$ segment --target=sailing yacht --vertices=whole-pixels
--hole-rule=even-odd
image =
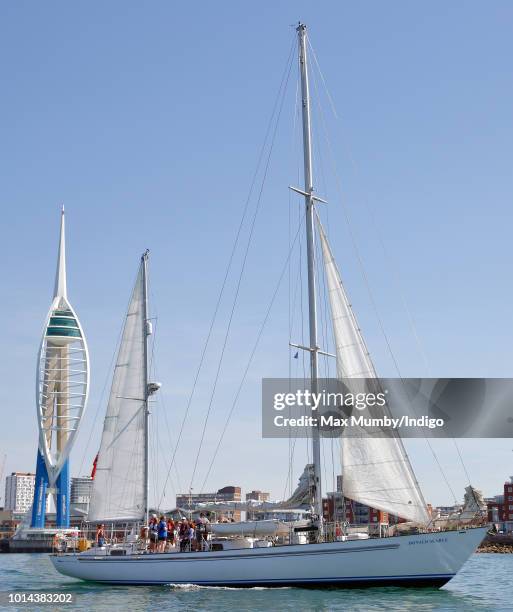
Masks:
[[[260,535],[274,533],[272,522],[226,525],[219,530],[221,534],[238,536],[206,551],[148,553],[136,536],[124,546],[98,547],[79,553],[51,555],[51,562],[63,574],[85,580],[116,584],[189,584],[225,586],[335,586],[346,587],[384,585],[407,586],[441,586],[456,574],[484,538],[487,528],[480,527],[433,532],[420,529],[417,534],[375,538],[358,534],[327,537],[322,515],[320,431],[312,427],[313,464],[306,469],[299,489],[288,503],[297,503],[306,491],[311,495],[313,508],[308,527],[286,529],[295,535],[280,545]],[[147,278],[148,253],[144,253],[127,314],[106,415],[88,519],[97,523],[143,521],[148,515],[148,448],[149,398],[159,387],[148,379],[148,340],[151,329],[148,313]],[[304,189],[293,188],[305,199],[308,275],[310,382],[315,393],[318,374],[318,352],[314,251],[316,239],[320,242],[326,277],[336,351],[337,377],[346,379],[376,378],[376,373],[343,285],[328,239],[315,210],[318,199],[313,190],[309,86],[306,29],[304,23],[297,26],[301,81],[304,163]],[[381,438],[341,435],[344,496],[390,513],[422,526],[430,524],[426,504],[400,437]],[[276,521],[275,533],[282,528]],[[241,537],[250,532],[253,538]]]

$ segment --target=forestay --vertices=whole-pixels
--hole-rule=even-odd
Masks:
[[[353,426],[350,434],[342,433],[341,452],[344,496],[350,499],[413,521],[424,523],[429,521],[426,505],[406,452],[399,436],[390,438],[374,437],[362,429],[359,431]],[[333,325],[334,340],[336,349],[337,378],[354,379],[355,391],[362,391],[363,378],[378,378],[354,314],[343,286],[339,272],[321,222],[317,216],[317,225],[321,243]]]
[[[145,409],[145,344],[146,324],[144,310],[144,271],[142,262],[130,301],[114,372],[112,386],[106,414],[88,516],[89,521],[100,522],[130,520],[138,520],[143,517],[145,510],[145,453],[144,449]]]

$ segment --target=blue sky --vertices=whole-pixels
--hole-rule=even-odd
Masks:
[[[337,111],[337,119],[317,77],[332,154],[323,134],[321,113],[314,102],[315,163],[318,190],[330,200],[325,218],[339,265],[378,369],[384,375],[395,375],[350,237],[355,238],[381,319],[403,376],[511,376],[511,260],[513,123],[512,42],[513,6],[507,1],[489,3],[333,2],[215,3],[125,2],[4,2],[1,8],[0,62],[3,86],[0,100],[1,144],[0,185],[4,282],[0,310],[4,350],[0,354],[0,455],[7,454],[6,470],[34,470],[37,435],[34,393],[35,363],[42,325],[51,300],[57,245],[59,206],[66,204],[68,229],[68,292],[88,337],[92,365],[91,394],[87,416],[72,456],[72,474],[87,473],[97,448],[114,349],[141,251],[151,249],[152,306],[157,317],[156,373],[164,386],[155,414],[161,457],[153,475],[161,487],[172,447],[181,420],[292,41],[294,23],[301,19],[309,25],[311,40]],[[290,197],[286,186],[297,181],[298,162],[294,124],[296,67],[294,63],[262,199],[194,487],[199,489],[288,250],[289,214],[296,219],[299,202]],[[242,401],[238,405],[206,488],[231,484],[270,490],[274,498],[282,497],[288,469],[287,441],[260,440],[260,378],[288,374],[288,292],[285,278],[249,374]],[[173,504],[175,488],[188,489],[240,265],[240,247],[178,454],[179,474],[166,489],[166,499]],[[473,483],[488,495],[497,494],[513,469],[511,440],[459,442]],[[427,499],[436,504],[449,503],[452,495],[441,483],[428,451],[418,442],[408,445]],[[459,498],[467,481],[452,445],[439,443],[434,446]],[[294,481],[304,462],[304,448],[296,449]],[[414,318],[421,349],[412,334],[403,300]],[[340,178],[340,191],[331,165],[335,165]]]

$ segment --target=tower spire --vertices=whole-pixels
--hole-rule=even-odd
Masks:
[[[60,236],[57,265],[55,282],[54,297],[62,297],[67,298],[66,267],[65,236],[65,216],[64,205],[62,205],[61,214]]]

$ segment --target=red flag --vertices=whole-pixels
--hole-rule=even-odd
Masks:
[[[98,458],[98,454],[97,454],[93,462],[93,466],[91,474],[91,478],[94,479],[97,467]]]

